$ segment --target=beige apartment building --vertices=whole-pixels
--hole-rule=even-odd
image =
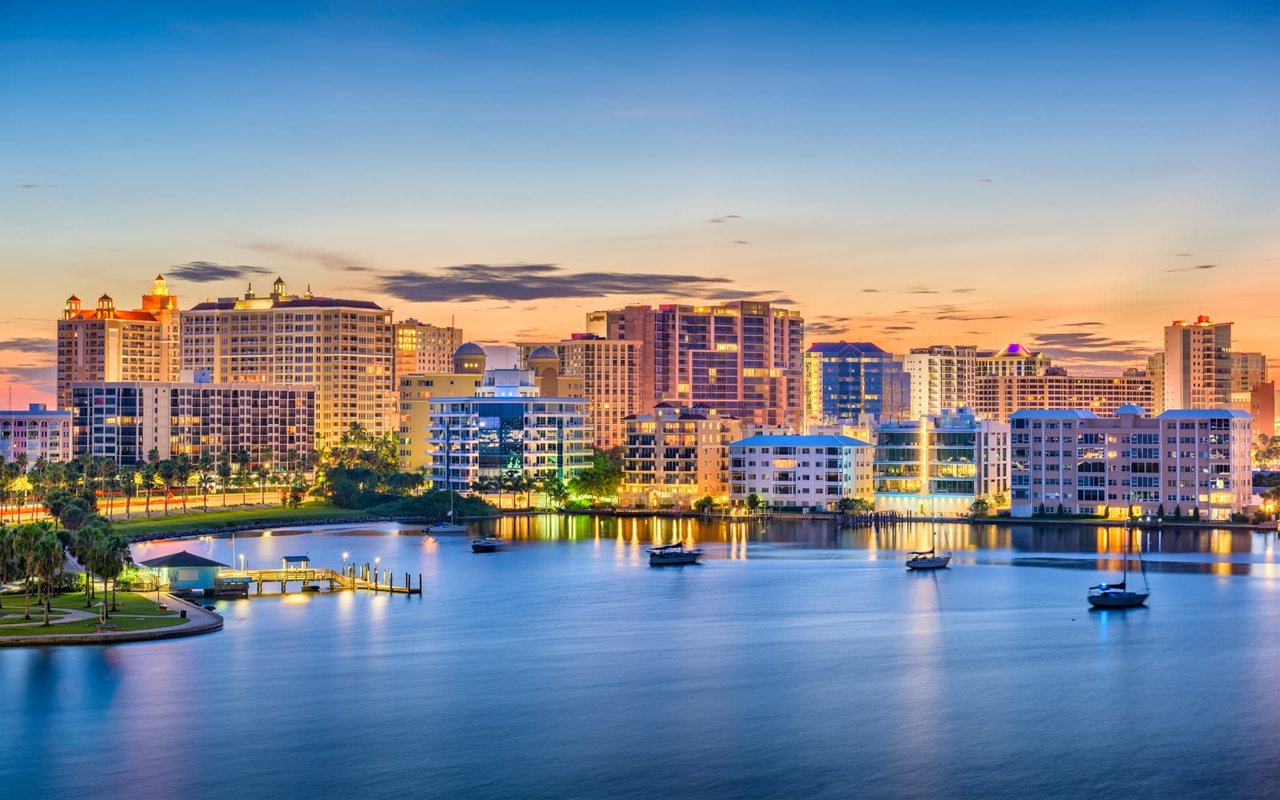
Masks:
[[[680,408],[661,402],[649,413],[631,415],[626,420],[626,445],[623,464],[624,482],[619,492],[619,502],[625,506],[689,508],[702,497],[709,496],[717,502],[726,502],[729,494],[729,445],[741,437],[741,423],[737,419],[724,416],[713,410]]]
[[[370,302],[314,296],[309,290],[301,296],[288,293],[283,279],[277,279],[270,294],[260,298],[250,288],[242,297],[203,302],[181,313],[182,370],[205,373],[216,383],[306,384],[316,389],[315,447],[322,448],[335,442],[355,423],[376,434],[397,430],[394,332],[390,311]]]
[[[910,377],[910,417],[916,419],[974,406],[976,401],[976,382],[978,353],[974,346],[932,345],[928,347],[914,348],[902,358],[904,370]]]
[[[1114,416],[1116,409],[1129,404],[1149,410],[1153,400],[1152,380],[1139,370],[1129,370],[1122,376],[1069,375],[1059,368],[1051,368],[1047,373],[1038,375],[988,375],[977,378],[975,413],[984,418],[1007,423],[1014,412],[1026,409],[1086,409],[1100,416]]]
[[[1209,316],[1201,315],[1193,322],[1178,320],[1165,327],[1162,376],[1163,388],[1163,409],[1187,409],[1227,408],[1231,402],[1233,363],[1231,349],[1232,323],[1213,323]]]
[[[596,334],[579,333],[559,342],[542,344],[524,343],[519,345],[520,361],[533,368],[529,356],[544,346],[557,355],[560,375],[583,382],[578,394],[570,390],[566,396],[581,396],[588,400],[588,414],[593,433],[593,446],[598,449],[607,449],[624,445],[626,440],[626,417],[642,412],[640,377],[641,342],[634,340],[608,339]]]
[[[57,360],[56,393],[58,409],[70,409],[71,383],[78,381],[173,381],[179,378],[179,346],[178,297],[169,293],[164,277],[157,274],[150,293],[142,296],[139,308],[129,310],[117,308],[112,297],[104,293],[93,308],[84,308],[81,299],[74,294],[66,300],[62,318],[57,322]]]
[[[459,346],[451,356],[451,370],[435,373],[403,374],[398,377],[400,452],[401,468],[409,472],[431,467],[432,449],[428,430],[431,423],[431,400],[443,397],[474,397],[483,379],[488,358],[482,347],[474,343],[466,343]]]
[[[395,355],[395,372],[396,376],[433,373],[437,374],[448,373],[452,368],[454,352],[462,345],[462,329],[452,326],[443,327],[420,322],[414,318],[394,323]]]

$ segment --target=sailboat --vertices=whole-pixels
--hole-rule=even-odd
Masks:
[[[1129,546],[1131,535],[1131,524],[1127,520],[1124,529],[1124,553],[1122,561],[1122,581],[1113,584],[1101,583],[1089,588],[1088,601],[1094,608],[1130,608],[1144,605],[1150,593],[1145,574],[1145,566],[1142,561],[1140,549],[1138,553],[1139,566],[1143,577],[1143,591],[1132,591],[1127,586],[1128,581],[1127,573]]]
[[[929,570],[947,568],[952,557],[951,552],[939,553],[936,545],[937,534],[936,521],[931,523],[932,527],[931,538],[931,546],[928,550],[908,552],[908,559],[906,564],[907,570]]]
[[[454,506],[456,493],[452,488],[451,463],[451,432],[449,419],[446,415],[445,422],[446,429],[445,454],[445,478],[446,490],[449,494],[449,500],[450,506],[447,515],[447,519],[433,523],[427,527],[425,532],[429,534],[463,534],[468,532],[468,527],[454,522],[455,511]]]

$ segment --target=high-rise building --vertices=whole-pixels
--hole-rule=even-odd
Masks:
[[[861,498],[870,501],[872,494],[872,458],[874,449],[869,443],[838,435],[803,435],[759,434],[731,443],[730,448],[730,502],[736,506],[744,505],[753,493],[769,508],[836,510],[842,498]]]
[[[623,462],[624,482],[619,494],[620,503],[629,506],[691,508],[699,499],[709,496],[718,503],[728,500],[728,445],[740,438],[740,422],[734,418],[723,416],[712,410],[678,408],[661,402],[649,413],[631,415],[626,418],[626,443]]]
[[[1117,408],[1128,404],[1150,409],[1153,399],[1151,379],[1141,370],[1130,370],[1121,376],[1071,376],[1060,368],[1050,368],[1042,375],[989,375],[977,377],[975,413],[984,418],[1007,422],[1012,413],[1025,409],[1079,408],[1089,410],[1101,416],[1112,416]]]
[[[355,423],[375,434],[398,430],[394,335],[390,311],[371,302],[287,293],[283,279],[276,279],[270,296],[258,297],[251,288],[241,297],[202,302],[181,314],[182,370],[207,371],[214,383],[302,384],[314,387],[316,408],[316,448],[333,444]]]
[[[877,429],[874,473],[876,509],[910,514],[949,515],[966,515],[974,500],[981,497],[995,504],[1000,496],[1009,497],[1009,423],[981,420],[967,407],[957,411],[928,416],[921,419],[883,424]]]
[[[910,416],[916,419],[974,406],[976,399],[977,349],[971,346],[934,345],[928,347],[914,348],[903,359],[904,368],[910,377]]]
[[[427,447],[432,486],[466,493],[478,482],[520,476],[535,481],[557,480],[565,482],[590,465],[592,457],[591,438],[584,398],[540,396],[539,387],[545,376],[537,376],[532,370],[500,369],[486,371],[474,397],[439,397],[428,400]]]
[[[604,329],[608,338],[641,341],[640,394],[642,409],[663,401],[678,405],[698,405],[754,423],[799,426],[803,417],[803,319],[798,312],[755,301],[739,301],[710,306],[676,305],[634,306],[586,315],[589,333]]]
[[[142,296],[140,308],[130,310],[118,309],[110,295],[103,294],[92,309],[83,308],[81,299],[74,295],[67,299],[62,317],[57,324],[57,402],[60,409],[69,409],[71,383],[75,381],[174,381],[179,377],[179,346],[178,297],[169,293],[164,277],[157,274],[150,293]]]
[[[1150,406],[1142,406],[1149,409],[1152,415],[1156,415],[1164,411],[1164,384],[1165,356],[1163,352],[1158,352],[1148,356],[1146,374],[1151,379],[1152,399]]]
[[[401,469],[408,471],[416,471],[430,466],[431,450],[428,433],[432,399],[443,397],[474,397],[483,379],[487,362],[487,354],[481,346],[475,343],[466,343],[459,346],[452,355],[450,367],[443,372],[398,375],[400,422],[400,453]]]
[[[1265,354],[1257,352],[1231,352],[1232,369],[1231,388],[1233,392],[1253,390],[1256,386],[1268,382],[1267,360]]]
[[[581,380],[581,391],[568,393],[571,397],[580,394],[588,400],[588,411],[594,439],[593,446],[601,450],[625,445],[627,433],[626,417],[641,411],[640,363],[642,358],[641,343],[635,340],[609,339],[597,334],[578,333],[563,341],[546,344],[520,344],[520,361],[533,369],[531,355],[544,347],[557,355],[560,374],[567,378]]]
[[[1051,359],[1040,352],[1034,352],[1017,343],[1013,343],[1000,350],[979,352],[977,356],[976,373],[977,377],[990,376],[1034,376],[1044,374],[1051,366]]]
[[[1178,320],[1165,327],[1163,377],[1165,409],[1192,409],[1225,408],[1230,407],[1232,383],[1231,331],[1232,323],[1213,323],[1208,316],[1202,315],[1193,322]]]
[[[811,344],[804,357],[806,422],[814,424],[831,424],[868,414],[880,419],[900,419],[910,413],[910,380],[899,362],[888,352],[869,342],[820,342]]]
[[[394,323],[395,355],[395,372],[397,376],[416,374],[441,374],[450,372],[454,353],[462,344],[462,329],[453,326],[443,327],[419,322],[415,318]]]
[[[1012,516],[1027,517],[1042,513],[1093,514],[1119,518],[1153,515],[1226,521],[1249,505],[1252,496],[1251,449],[1252,420],[1247,412],[1229,409],[1173,409],[1154,417],[1145,416],[1143,409],[1133,406],[1119,409],[1115,418],[1101,418],[1086,410],[1023,410],[1011,417],[1012,491]]]
[[[9,463],[24,459],[28,465],[32,465],[42,458],[52,462],[70,460],[72,456],[72,414],[68,411],[49,410],[45,404],[30,404],[27,411],[5,410],[0,411],[0,463]]]
[[[77,382],[71,387],[75,453],[107,458],[121,465],[145,461],[153,448],[163,460],[182,454],[197,458],[207,453],[217,457],[245,449],[254,460],[281,470],[293,468],[314,443],[315,391],[311,387],[296,385],[151,382],[98,382]]]

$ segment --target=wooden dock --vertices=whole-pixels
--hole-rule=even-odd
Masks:
[[[289,584],[298,584],[298,592],[318,591],[327,587],[327,591],[360,590],[398,594],[417,595],[422,594],[422,575],[418,574],[416,587],[409,572],[399,576],[387,570],[379,570],[352,565],[346,573],[326,568],[289,568],[254,570],[220,570],[219,578],[223,585],[242,583],[256,586],[256,595],[263,595],[263,584],[279,584],[281,594],[289,593]]]

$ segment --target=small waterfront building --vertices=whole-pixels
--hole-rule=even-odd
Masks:
[[[160,585],[170,591],[211,590],[217,588],[219,571],[228,565],[185,551],[175,553],[142,562],[143,566],[157,574]]]
[[[872,447],[869,443],[839,435],[794,435],[758,434],[730,444],[730,503],[735,506],[745,506],[750,495],[756,495],[767,507],[785,509],[835,510],[842,497],[872,499]]]
[[[716,502],[727,502],[729,493],[728,478],[729,445],[740,438],[741,422],[712,409],[696,408],[681,408],[661,402],[649,414],[636,414],[626,417],[626,442],[623,461],[624,481],[619,494],[619,501],[622,506],[655,508],[666,507],[688,509],[701,498],[709,496]]]
[[[929,515],[964,515],[977,498],[984,498],[995,506],[1009,494],[1009,424],[980,419],[967,407],[957,411],[928,416],[919,420],[883,424],[877,429],[874,471],[876,510]]]
[[[50,411],[45,404],[30,404],[27,411],[8,410],[0,411],[0,463],[13,462],[24,456],[29,466],[42,458],[50,461],[68,461],[72,456],[72,414],[67,411]]]
[[[1023,410],[1011,416],[1011,450],[1012,516],[1019,517],[1058,513],[1112,517],[1148,516],[1229,521],[1233,513],[1242,513],[1252,500],[1252,417],[1246,412],[1232,409],[1168,410],[1153,418],[1138,406],[1119,407],[1114,418],[1104,418],[1085,410]]]

